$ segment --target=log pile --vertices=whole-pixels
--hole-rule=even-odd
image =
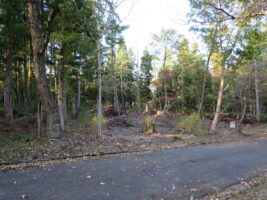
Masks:
[[[130,124],[126,116],[125,115],[121,115],[123,116],[116,117],[109,119],[106,123],[107,127],[127,127],[132,126],[131,122]]]
[[[225,114],[220,114],[219,117],[218,121],[222,122],[229,123],[232,121],[236,121],[239,120],[238,117],[238,115],[234,113],[223,113]],[[254,118],[247,116],[245,116],[242,122],[244,124],[257,124],[256,118],[255,120]],[[204,117],[208,119],[210,120],[213,120],[214,116],[215,115],[208,115]]]
[[[148,110],[146,111],[145,111],[141,114],[148,115],[153,115],[157,114],[157,110]]]
[[[113,105],[108,105],[110,106],[104,106],[103,108],[103,112],[104,116],[108,117],[113,116],[118,116],[119,114],[116,108],[115,109]]]
[[[119,114],[117,110],[118,109],[115,109],[113,105],[107,105],[109,106],[104,106],[103,109],[103,113],[105,117],[119,116]],[[97,111],[97,109],[93,109],[88,111],[90,112],[88,113],[96,113]]]

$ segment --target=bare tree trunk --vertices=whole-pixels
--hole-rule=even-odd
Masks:
[[[25,108],[28,108],[29,101],[28,96],[29,96],[28,93],[29,93],[28,88],[28,75],[27,62],[27,58],[28,57],[24,56],[24,62],[23,66],[24,74],[24,94],[23,92],[24,104]]]
[[[164,94],[165,98],[164,107],[164,112],[167,112],[168,108],[167,110],[168,101],[167,92],[167,87],[165,82],[164,87]]]
[[[118,94],[117,83],[115,71],[115,56],[114,47],[113,44],[111,48],[112,54],[112,61],[111,68],[112,74],[113,78],[112,76],[113,88],[113,94],[114,108],[118,111],[119,117],[120,115],[120,110],[119,105]]]
[[[164,112],[168,111],[167,110],[168,98],[167,94],[167,90],[166,75],[166,69],[165,69],[167,57],[166,47],[164,51],[163,65],[164,75],[163,79],[164,89],[164,94],[165,98],[164,105]]]
[[[13,124],[14,123],[13,108],[12,87],[12,72],[13,68],[12,63],[12,53],[10,49],[7,50],[6,61],[6,69],[5,74],[4,93],[4,101],[5,115],[5,119],[6,123],[11,124]]]
[[[97,42],[98,56],[98,136],[101,136],[102,134],[102,84],[101,67],[101,61],[102,63],[101,56],[101,42],[99,38]]]
[[[73,118],[76,119],[77,115],[76,116],[77,112],[77,105],[74,97],[72,104],[72,108]]]
[[[19,102],[17,102],[19,106],[23,106],[24,105],[23,90],[22,75],[21,67],[21,63],[19,61],[17,64],[17,89],[18,97],[17,101]]]
[[[35,99],[34,100],[33,96],[36,96],[36,91],[34,91],[35,89],[35,82],[34,73],[33,71],[34,67],[32,51],[31,52],[29,59],[28,74],[28,80],[27,87],[29,91],[28,92],[28,98],[30,107],[32,108],[32,106],[30,102],[34,101]],[[32,47],[31,48],[32,50]]]
[[[65,71],[65,64],[63,54],[63,48],[65,47],[62,47],[61,51],[61,55],[62,57],[60,61],[60,63],[58,67],[57,74],[57,80],[58,84],[57,93],[58,106],[59,114],[60,118],[61,130],[64,130],[64,127],[67,119],[66,110],[66,95],[64,79]]]
[[[211,127],[211,131],[214,132],[216,131],[216,127],[218,120],[221,108],[222,99],[224,90],[224,77],[226,69],[226,61],[228,57],[232,54],[232,52],[234,49],[237,42],[237,34],[234,42],[232,46],[231,44],[231,48],[230,48],[224,52],[222,56],[223,56],[221,64],[222,68],[221,70],[220,85],[218,97],[217,102],[216,111],[215,109],[215,114]],[[221,42],[221,52],[223,52],[222,41]],[[221,41],[221,38],[220,39]]]
[[[63,95],[63,113],[65,124],[66,124],[68,119],[67,112],[67,96],[66,92],[65,79],[63,79],[64,84],[63,85],[64,90]]]
[[[37,111],[37,122],[38,134],[38,138],[40,138],[41,134],[41,129],[42,119],[42,115],[41,117],[42,109],[41,104],[38,100]]]
[[[51,94],[46,75],[45,54],[46,49],[49,41],[49,36],[47,35],[45,39],[42,29],[42,23],[40,18],[39,11],[38,1],[30,1],[28,4],[28,18],[29,22],[32,41],[33,59],[35,72],[35,76],[37,81],[37,90],[40,101],[44,108],[46,114],[47,122],[47,132],[49,137],[53,138],[57,138],[61,136],[60,123],[59,115],[55,105],[55,102]],[[49,16],[49,22],[51,22],[52,12]]]
[[[242,123],[244,119],[246,113],[247,107],[246,98],[244,95],[244,105],[241,118],[240,119],[240,123]]]
[[[138,69],[137,76],[138,76],[137,81],[137,93],[138,107],[138,112],[140,113],[141,112],[141,108],[140,93],[140,72],[139,63],[138,50],[137,52],[137,71]]]
[[[76,115],[76,117],[78,120],[80,115],[81,99],[81,66],[79,66],[78,73],[78,81],[77,94],[77,98],[76,113],[77,111]]]
[[[138,113],[142,112],[141,111],[141,107],[140,94],[140,81],[138,77],[137,90],[137,94],[138,108]]]
[[[125,107],[124,91],[123,82],[123,75],[122,70],[121,68],[120,77],[120,86],[121,94],[121,98],[122,104],[121,102],[122,106],[122,109],[126,108]],[[122,69],[122,66],[121,67]]]
[[[117,108],[118,113],[119,117],[121,115],[120,112],[119,102],[118,95],[118,89],[116,85],[118,84],[115,84],[114,87],[114,96],[115,108]]]
[[[210,60],[212,53],[213,49],[212,47],[209,53],[208,58],[206,65],[206,70],[203,81],[202,88],[201,98],[198,110],[198,116],[200,117],[202,110],[204,99],[205,94],[206,82],[207,77],[209,70],[209,66]]]
[[[216,127],[218,120],[219,115],[221,107],[223,93],[224,87],[224,82],[225,66],[225,62],[223,62],[221,73],[220,82],[219,94],[218,95],[217,104],[214,117],[211,128],[211,131],[216,131]]]
[[[215,97],[214,99],[215,95],[215,87],[214,83],[215,85],[214,79],[212,76],[212,85],[211,83],[212,91],[212,95],[213,93],[212,98],[212,112],[215,113]]]
[[[258,69],[255,59],[254,62],[254,80],[255,90],[256,100],[255,98],[256,102],[256,119],[259,123],[261,119],[260,118],[260,105],[259,90],[259,84]]]

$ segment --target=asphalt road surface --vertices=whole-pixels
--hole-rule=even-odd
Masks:
[[[62,164],[46,168],[32,169],[16,171],[10,171],[0,172],[0,200],[13,200],[25,198],[31,200],[133,200],[190,199],[191,197],[200,197],[212,191],[224,188],[267,171],[267,140],[262,140],[240,144],[215,145],[192,147],[181,149],[172,149],[161,152],[157,152],[146,154],[96,160],[81,161],[73,163]]]

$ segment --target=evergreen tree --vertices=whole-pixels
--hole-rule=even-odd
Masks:
[[[126,92],[131,88],[131,84],[134,80],[133,75],[133,60],[131,59],[127,50],[125,42],[123,38],[122,37],[118,48],[117,53],[115,64],[115,72],[117,77],[117,81],[118,79],[120,83],[120,90],[121,104],[124,110],[126,101],[125,103],[126,97],[130,94]]]
[[[146,101],[151,99],[151,91],[150,87],[152,80],[152,54],[151,56],[148,50],[144,50],[143,55],[141,58],[140,73],[140,80],[139,80],[141,92],[141,98],[142,98],[145,103]]]

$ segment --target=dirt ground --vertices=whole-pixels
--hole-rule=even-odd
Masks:
[[[78,124],[77,121],[70,121],[69,125],[66,130],[63,138],[57,139],[37,138],[36,133],[36,125],[33,123],[18,123],[16,126],[10,127],[5,126],[4,123],[0,123],[0,166],[9,164],[26,163],[31,162],[88,156],[108,155],[120,153],[149,151],[170,148],[178,148],[190,145],[203,145],[213,143],[218,143],[241,142],[262,138],[267,138],[267,124],[255,125],[246,125],[237,131],[229,128],[229,124],[219,123],[217,134],[208,134],[208,130],[211,124],[211,120],[202,120],[201,125],[201,133],[193,135],[189,132],[185,132],[175,128],[175,121],[177,116],[173,114],[165,114],[153,115],[155,121],[156,133],[150,134],[145,134],[143,130],[144,124],[147,114],[130,114],[123,117],[126,123],[119,124],[113,122],[106,126],[101,137],[97,137],[95,129],[91,127]],[[107,121],[112,119],[110,117]]]

